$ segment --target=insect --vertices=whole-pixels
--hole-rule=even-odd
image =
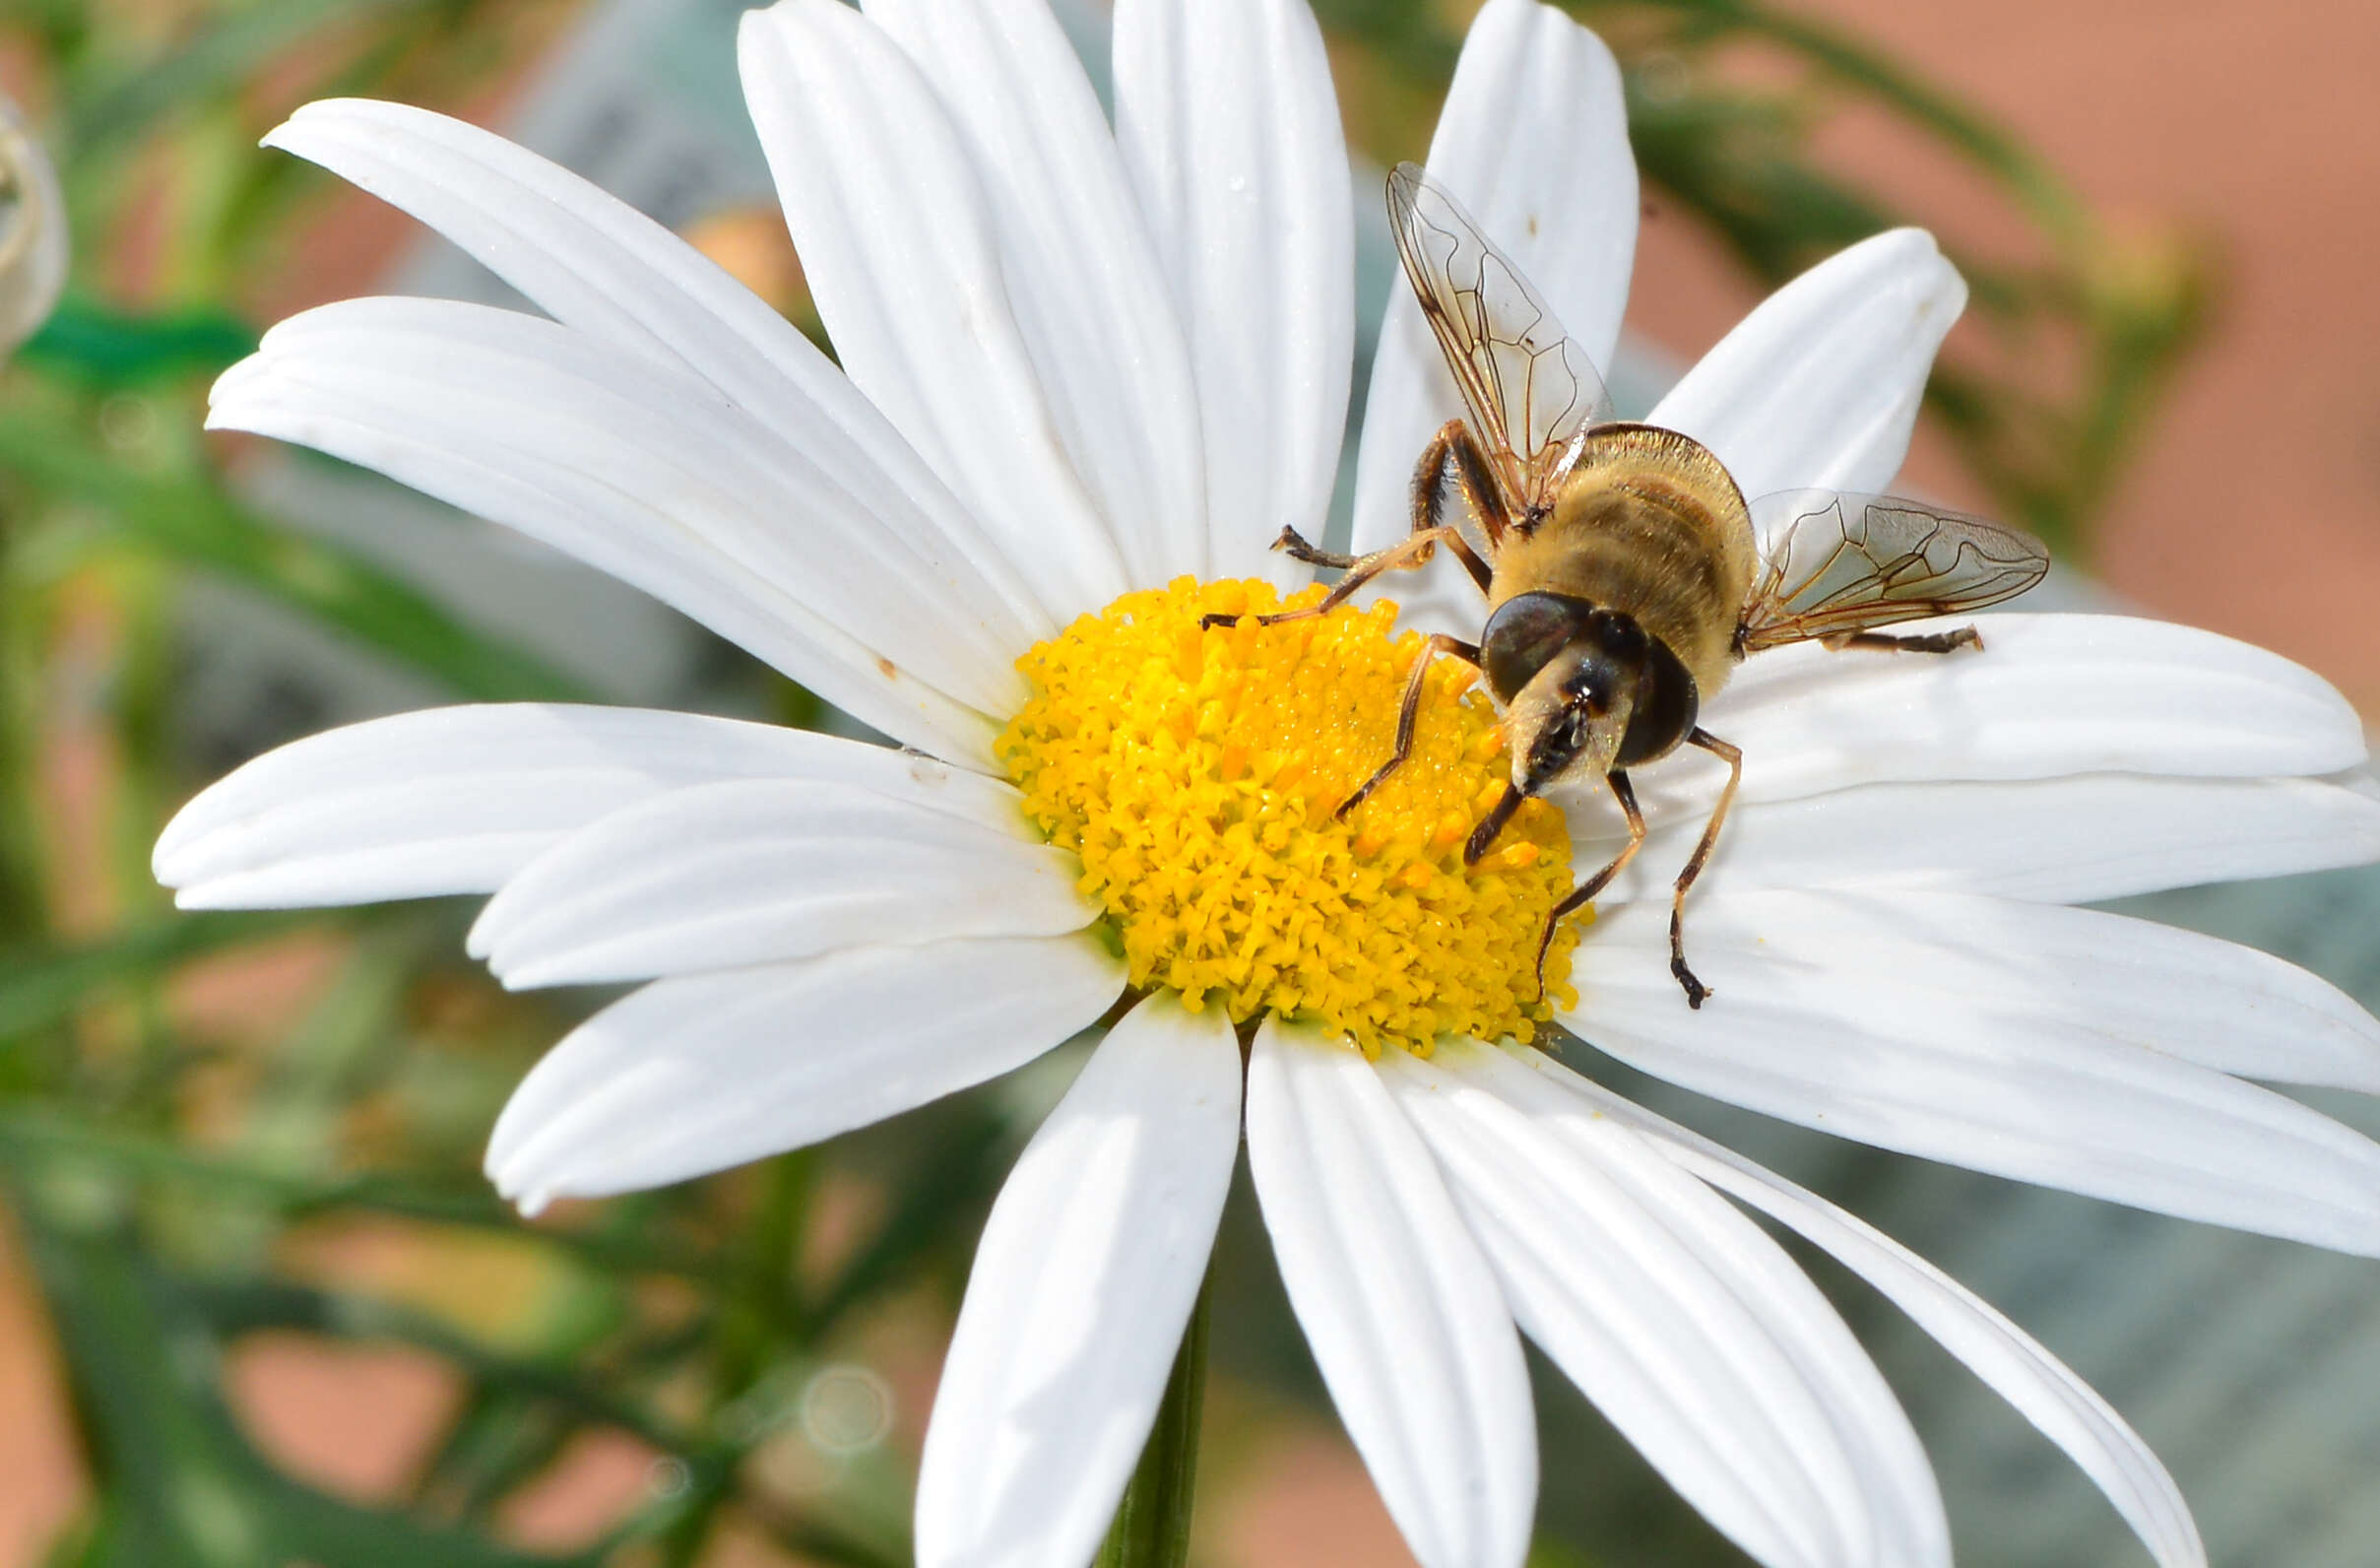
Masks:
[[[1405,688],[1392,754],[1337,811],[1349,813],[1409,756],[1427,664],[1441,653],[1477,666],[1505,715],[1512,782],[1465,843],[1466,862],[1484,855],[1523,801],[1561,785],[1603,781],[1627,819],[1629,843],[1550,912],[1538,946],[1538,980],[1556,929],[1629,865],[1647,835],[1629,773],[1686,745],[1719,756],[1730,772],[1697,846],[1673,883],[1669,967],[1695,1009],[1710,994],[1685,962],[1683,901],[1708,860],[1742,777],[1742,751],[1701,727],[1698,713],[1747,655],[1798,642],[1939,655],[1983,645],[1974,626],[1901,636],[1876,630],[1894,622],[1997,604],[2038,583],[2049,560],[2036,539],[1997,524],[1893,497],[1803,490],[1750,504],[1711,451],[1683,433],[1616,420],[1597,371],[1516,267],[1418,165],[1404,163],[1388,176],[1388,210],[1404,268],[1458,389],[1467,415],[1448,420],[1423,451],[1412,487],[1412,532],[1394,546],[1358,557],[1323,553],[1289,529],[1275,545],[1299,559],[1346,570],[1318,605],[1258,618],[1265,624],[1325,614],[1383,571],[1419,567],[1443,545],[1458,558],[1487,598],[1488,614],[1478,643],[1432,635]]]

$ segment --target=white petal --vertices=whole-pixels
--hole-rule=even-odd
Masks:
[[[1993,901],[1877,893],[1763,893],[1696,898],[1686,914],[1687,956],[1713,996],[1691,1012],[1667,972],[1667,910],[1656,902],[1631,906],[1596,922],[1572,972],[1581,1003],[1562,1022],[1584,1039],[1640,1070],[1740,1105],[1867,1143],[2135,1206],[2359,1253],[2380,1253],[2380,1145],[2282,1095],[2140,1043],[2124,1014],[2134,980],[2111,972],[2095,992],[2073,970],[2028,961],[2054,931]],[[2214,974],[2195,995],[2209,1011],[2200,1037],[2227,1027],[2257,1039],[2264,992]],[[2170,955],[2141,983],[2182,985]]]
[[[1518,1322],[1623,1433],[1714,1525],[1764,1564],[1948,1564],[1948,1530],[1938,1492],[1912,1428],[1875,1367],[1826,1299],[1766,1234],[1624,1126],[1567,1100],[1499,1051],[1449,1039],[1437,1062],[1384,1054],[1381,1072],[1433,1148],[1495,1267]]]
[[[1903,781],[2024,779],[2100,772],[2235,777],[2333,773],[2360,764],[2367,753],[2360,721],[2351,706],[2323,679],[2274,653],[2195,628],[2117,616],[2010,613],[1981,621],[1986,649],[1935,656],[1800,645],[1758,655],[1703,709],[1702,724],[1745,751],[1741,801],[1779,801],[1856,785]],[[1691,811],[1714,798],[1725,768],[1705,752],[1684,750],[1634,775],[1641,800]],[[1912,629],[1969,624],[1955,619],[1914,624]]]
[[[1074,889],[1081,862],[1032,835],[1013,801],[1003,803],[999,821],[986,822],[844,782],[764,779],[684,789],[615,814],[566,839],[524,869],[490,901],[472,932],[470,947],[511,988],[630,980],[805,957],[838,947],[871,944],[916,944],[969,936],[1051,936],[1081,929],[1099,910]]]
[[[811,292],[846,371],[945,481],[972,504],[1010,557],[1024,564],[1060,622],[1110,602],[1130,584],[1116,540],[1067,451],[1068,430],[1023,329],[999,245],[1000,225],[946,109],[908,58],[877,28],[836,0],[788,0],[744,17],[738,36],[745,92]]]
[[[1936,350],[1965,305],[1966,285],[1924,230],[1904,229],[1874,236],[1820,263],[1769,296],[1694,366],[1648,415],[1648,423],[1693,435],[1721,459],[1748,499],[1790,489],[1889,490],[1900,467]]]
[[[700,380],[522,313],[439,299],[362,297],[303,312],[271,329],[257,358],[223,378],[225,391],[244,396],[253,380],[409,407],[464,395],[496,406],[486,442],[532,461],[567,455],[625,494],[665,513],[673,527],[842,630],[990,712],[1005,713],[1023,698],[1022,682],[1007,665],[1033,638],[969,564],[915,550],[878,506],[883,492],[853,492]]]
[[[1786,1225],[1841,1262],[1894,1301],[2061,1448],[2097,1483],[2163,1568],[2204,1568],[2206,1552],[2179,1487],[2143,1441],[2105,1401],[2014,1323],[1934,1266],[1850,1213],[1693,1132],[1613,1094],[1537,1051],[1508,1045],[1507,1053],[1592,1112],[1637,1129],[1682,1168]]]
[[[1927,987],[1982,1000],[1986,1010],[2060,1019],[2105,1043],[2144,1048],[2214,1071],[2281,1082],[2315,1084],[2380,1093],[2380,1021],[2340,989],[2289,962],[2236,943],[2110,912],[1957,893],[1896,892],[1819,897],[1819,908],[1851,910],[1850,921],[1886,919],[1893,929],[1886,951],[1870,955],[1860,938],[1847,938],[1835,963],[1846,977],[1869,973],[1899,980],[1898,955],[1912,948],[1920,952]],[[1803,907],[1797,894],[1780,892],[1728,900],[1736,908]],[[1698,895],[1688,906],[1688,941],[1694,943],[1702,910]],[[1599,929],[1587,940],[1598,945],[1613,930],[1633,927]],[[1611,972],[1598,951],[1597,976]]]
[[[1639,214],[1638,175],[1627,136],[1621,74],[1610,52],[1590,31],[1537,0],[1488,0],[1471,27],[1432,143],[1427,165],[1533,283],[1576,343],[1608,374],[1627,297]],[[1416,462],[1432,434],[1463,409],[1435,342],[1401,275],[1393,282],[1365,405],[1355,494],[1354,539],[1357,552],[1380,549],[1402,538],[1411,528],[1410,486]],[[1405,608],[1399,624],[1476,635],[1484,606],[1466,575],[1443,553],[1427,570],[1384,578],[1380,589]]]
[[[1255,1036],[1248,1071],[1247,1131],[1251,1170],[1286,1289],[1344,1425],[1421,1568],[1518,1568],[1528,1546],[1538,1469],[1526,1373],[1509,1312],[1427,1149],[1369,1064],[1349,1046],[1267,1020]]]
[[[264,142],[320,164],[438,230],[559,321],[616,347],[694,372],[739,406],[758,428],[818,466],[843,491],[866,498],[884,528],[933,561],[964,557],[1035,641],[1058,625],[1011,561],[877,410],[783,316],[668,229],[594,185],[498,136],[428,110],[372,100],[335,99],[308,103]]]
[[[348,726],[299,741],[250,761],[190,800],[159,837],[153,868],[185,908],[220,908],[332,904],[493,890],[528,862],[571,833],[615,811],[685,786],[741,778],[798,777],[843,779],[919,798],[955,800],[954,810],[1014,813],[1014,793],[1002,785],[890,749],[773,726],[666,711],[547,704],[495,704],[427,710]]]
[[[1319,541],[1338,466],[1353,350],[1353,223],[1347,155],[1320,33],[1303,0],[1124,0],[1115,13],[1116,135],[1190,343],[1205,448],[1209,576],[1266,575],[1283,588],[1303,581],[1309,571],[1268,548],[1285,525]]]
[[[1019,1067],[1095,1021],[1123,989],[1125,969],[1087,937],[964,939],[924,946],[849,948],[807,960],[655,981],[596,1014],[559,1042],[527,1076],[496,1122],[484,1163],[498,1190],[533,1213],[555,1196],[603,1196],[675,1182],[804,1145],[898,1113]]]
[[[2168,779],[2131,774],[2096,774],[2027,781],[1879,784],[1801,799],[1741,805],[1731,813],[1696,896],[1768,888],[1861,887],[1968,891],[2048,902],[2090,902],[2170,887],[2364,864],[2380,858],[2380,801],[2332,779]],[[1698,802],[1670,800],[1644,849],[1613,884],[1603,903],[1654,898],[1666,906],[1670,881],[1688,858],[1717,794],[1715,788]],[[1582,874],[1607,862],[1626,838],[1608,804],[1573,806],[1574,863]]]
[[[574,555],[699,620],[885,734],[990,771],[991,719],[1022,699],[1012,661],[1023,633],[965,573],[936,579],[872,517],[864,498],[837,493],[789,452],[748,436],[750,424],[700,383],[528,315],[451,301],[361,298],[304,313],[272,330],[259,353],[224,374],[213,391],[209,425],[289,438],[362,465]],[[807,523],[807,540],[787,527],[789,514]]]
[[[1191,1015],[1169,995],[1145,1000],[1109,1034],[1019,1159],[988,1217],[936,1392],[920,1470],[916,1515],[917,1559],[923,1568],[1071,1568],[1091,1562],[1149,1432],[1204,1273],[1240,1144],[1241,1062],[1235,1033],[1220,1008]]]
[[[1205,459],[1200,432],[1200,401],[1185,332],[1103,110],[1074,50],[1044,0],[864,0],[865,14],[905,50],[946,105],[989,202],[1008,295],[1068,453],[1115,533],[1136,584],[1151,585],[1206,569]]]

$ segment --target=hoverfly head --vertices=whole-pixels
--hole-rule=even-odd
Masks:
[[[1476,861],[1522,801],[1562,784],[1597,781],[1612,770],[1648,683],[1650,640],[1632,618],[1566,595],[1529,592],[1501,605],[1483,633],[1481,661],[1493,689],[1506,708],[1506,727],[1512,761],[1512,786],[1471,838],[1465,857]]]

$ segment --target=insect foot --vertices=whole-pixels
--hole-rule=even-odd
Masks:
[[[1681,955],[1672,957],[1670,967],[1672,973],[1684,990],[1691,1009],[1698,1011],[1705,1000],[1713,993],[1700,981],[1687,964]]]

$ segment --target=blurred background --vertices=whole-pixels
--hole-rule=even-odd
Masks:
[[[472,520],[314,456],[199,435],[205,384],[289,310],[368,291],[504,298],[494,283],[399,217],[255,140],[307,98],[366,93],[440,108],[506,131],[674,226],[804,326],[816,327],[733,82],[732,0],[0,0],[0,86],[57,163],[62,220],[37,181],[0,189],[0,334],[44,288],[27,226],[63,223],[74,260],[61,304],[0,373],[0,1566],[902,1564],[917,1446],[980,1216],[1009,1159],[1071,1070],[1065,1059],[862,1135],[707,1181],[518,1222],[476,1173],[493,1112],[530,1062],[600,997],[503,994],[460,953],[469,907],[428,903],[330,915],[176,917],[146,872],[155,831],[187,794],[252,753],[332,723],[441,701],[539,697],[664,703],[831,727],[837,716],[653,604]],[[1893,222],[1934,227],[1974,284],[1903,487],[2033,527],[2068,563],[2061,590],[2246,636],[2311,664],[2371,712],[2380,702],[2380,293],[2367,280],[2380,244],[2380,20],[2365,0],[2296,0],[2260,10],[2204,1],[1580,0],[1626,63],[1646,204],[1619,395],[1640,405],[1782,277]],[[1980,1288],[2101,1388],[2172,1466],[2223,1564],[2368,1565],[2380,1547],[2380,1279],[2369,1265],[1872,1155],[1629,1082],[1650,1098],[1846,1203]],[[1213,1568],[1407,1562],[1318,1388],[1242,1191],[1225,1222],[1195,1561]],[[1869,1295],[1813,1262],[1909,1404],[1949,1494],[1962,1563],[2134,1564],[2143,1554],[2066,1462]],[[1547,1378],[1539,1568],[1738,1562],[1556,1378]],[[1424,152],[1470,0],[1319,0],[1359,174]],[[2348,873],[2135,900],[2141,911],[2258,943],[2380,1002],[2380,879]],[[1362,263],[1367,332],[1393,267],[1367,195]],[[1096,0],[1060,3],[1096,73],[1106,25]]]

